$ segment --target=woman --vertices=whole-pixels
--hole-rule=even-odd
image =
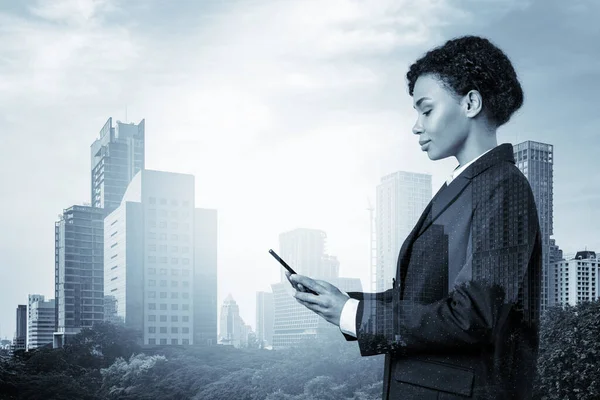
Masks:
[[[504,53],[484,37],[466,36],[452,40],[430,51],[412,65],[407,74],[409,93],[413,98],[418,117],[413,128],[422,150],[433,160],[455,157],[459,164],[429,204],[400,250],[394,287],[382,293],[343,293],[329,283],[297,275],[287,276],[298,289],[295,296],[298,301],[340,328],[347,340],[357,340],[362,356],[385,354],[383,399],[530,399],[537,356],[542,259],[538,216],[530,184],[515,165],[512,144],[497,145],[496,129],[506,123],[523,102],[523,93],[512,64]],[[319,295],[302,292],[306,287],[313,290]]]

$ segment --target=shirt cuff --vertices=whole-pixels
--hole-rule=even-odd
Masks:
[[[356,316],[359,303],[359,300],[351,298],[349,298],[344,305],[341,313],[340,320],[340,329],[342,333],[349,335],[356,338]]]

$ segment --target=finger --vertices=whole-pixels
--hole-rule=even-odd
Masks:
[[[323,305],[323,301],[321,297],[313,294],[299,291],[297,291],[294,295],[295,298],[303,302],[322,306]]]
[[[297,297],[296,296],[296,301],[310,310],[322,316],[323,316],[325,311],[326,311],[325,308],[318,304],[306,301],[303,300]]]
[[[302,275],[294,274],[291,278],[294,283],[302,284],[305,288],[308,288],[318,293],[322,292],[323,291],[323,287],[322,286],[317,284],[314,280],[308,277]]]

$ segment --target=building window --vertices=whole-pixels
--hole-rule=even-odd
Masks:
[[[156,251],[156,244],[151,244],[148,246],[148,250],[151,251]]]
[[[156,286],[156,281],[154,280],[149,280],[148,282],[148,286]]]
[[[167,250],[167,245],[160,245],[159,247],[159,251],[162,252],[166,252]]]
[[[171,260],[171,264],[178,264],[178,258],[172,258]]]
[[[189,310],[189,304],[183,304],[182,307],[183,310]]]
[[[178,339],[171,339],[171,344],[174,345],[178,345]]]
[[[172,281],[172,287],[178,287],[178,281]]]
[[[155,322],[156,320],[156,315],[152,314],[148,315],[148,321],[151,322]]]
[[[147,270],[149,275],[155,275],[156,273],[156,269],[154,268],[148,268],[148,270]]]
[[[160,306],[160,310],[162,311],[167,310],[167,304],[163,303],[161,303]]]
[[[157,344],[156,343],[156,339],[152,338],[150,339],[148,339],[148,344],[153,345]]]
[[[161,233],[159,236],[159,240],[167,240],[167,234],[165,233]]]
[[[152,333],[152,334],[156,333],[156,327],[152,326],[148,327],[148,333]]]
[[[188,334],[189,332],[189,328],[187,327],[182,327],[182,333],[184,334]]]
[[[189,276],[190,272],[188,269],[183,269],[182,271],[182,275],[186,277]]]
[[[165,268],[161,268],[160,271],[160,275],[167,275],[167,270]]]
[[[172,252],[176,252],[174,253],[178,252],[178,246],[172,246],[171,251]]]
[[[165,221],[160,221],[159,226],[159,228],[167,228],[167,222]]]
[[[160,315],[160,322],[167,322],[167,316],[165,315]]]
[[[161,280],[160,282],[160,286],[162,287],[166,287],[167,285],[167,281],[165,280]]]
[[[148,298],[155,298],[156,296],[156,292],[154,291],[149,291],[148,294]]]
[[[160,333],[165,333],[166,335],[167,331],[167,327],[160,327]]]
[[[178,304],[172,304],[171,307],[172,310],[178,310]]]
[[[151,310],[156,310],[156,303],[148,303],[148,309]]]
[[[182,284],[184,288],[188,288],[190,284],[190,282],[188,281],[183,281]],[[188,270],[184,270],[184,272],[186,271]]]
[[[172,292],[171,294],[171,298],[174,299],[180,298],[179,297],[179,293],[177,292]]]
[[[182,294],[182,298],[187,299],[189,298],[189,293],[187,292],[183,292]]]
[[[178,276],[179,274],[179,269],[172,269],[172,276]]]
[[[185,345],[189,345],[189,339],[182,339],[182,344]]]
[[[178,322],[178,316],[176,315],[172,315],[171,318],[171,322]]]
[[[159,263],[167,263],[167,257],[159,257]]]
[[[189,316],[182,316],[182,322],[189,322]]]
[[[171,327],[171,333],[175,333],[175,334],[179,333],[178,331],[178,327]]]
[[[160,344],[162,345],[166,345],[167,343],[167,339],[160,339]]]
[[[149,204],[156,204],[156,198],[154,197],[149,197]]]
[[[167,298],[167,292],[160,292],[160,298]]]

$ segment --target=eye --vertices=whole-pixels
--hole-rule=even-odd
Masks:
[[[430,114],[431,110],[429,110],[425,112],[422,114],[426,116]]]

